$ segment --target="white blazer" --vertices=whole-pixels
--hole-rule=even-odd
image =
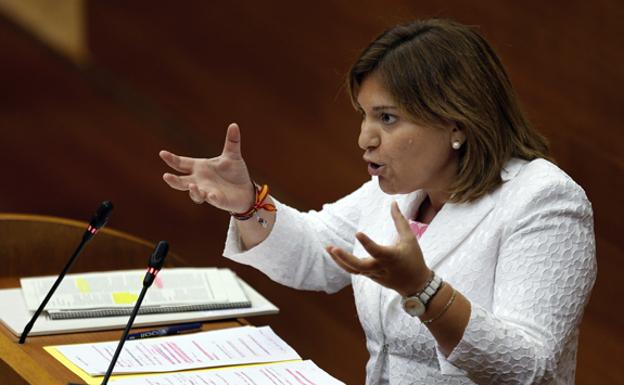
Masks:
[[[471,301],[471,315],[463,337],[448,358],[439,351],[435,340],[419,320],[406,314],[401,307],[399,294],[363,276],[349,274],[340,269],[323,249],[327,245],[339,246],[360,257],[368,255],[353,235],[360,230],[382,245],[396,242],[397,233],[390,215],[390,203],[396,199],[404,215],[411,217],[426,195],[421,191],[403,195],[387,195],[381,191],[375,178],[335,203],[324,205],[321,211],[300,212],[279,202],[276,222],[269,236],[262,243],[247,251],[242,250],[235,224],[230,224],[224,255],[231,259],[257,268],[276,281],[294,288],[335,292],[348,285],[352,285],[359,318],[365,333],[370,357],[367,367],[367,385],[378,384],[383,375],[392,384],[574,384],[578,329],[596,274],[595,248],[592,209],[583,190],[559,168],[544,160],[527,161],[512,159],[501,174],[503,184],[493,192],[474,202],[466,204],[446,203],[438,213],[419,242],[428,266]]]

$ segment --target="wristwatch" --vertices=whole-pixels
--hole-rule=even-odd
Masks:
[[[430,280],[422,291],[412,296],[402,297],[401,303],[405,312],[412,316],[417,317],[425,313],[427,305],[431,299],[437,292],[440,288],[443,280],[433,272],[432,280]]]

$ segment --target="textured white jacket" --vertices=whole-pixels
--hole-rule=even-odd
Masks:
[[[362,231],[381,244],[393,244],[398,236],[390,215],[390,204],[395,199],[405,216],[411,216],[425,197],[421,190],[405,195],[387,195],[381,191],[375,178],[335,203],[324,205],[322,211],[302,213],[277,201],[277,221],[267,239],[248,251],[242,251],[235,225],[230,224],[224,255],[233,260],[256,267],[275,281],[294,288],[335,292],[348,285],[352,285],[360,321],[365,332],[370,359],[367,365],[367,385],[378,384],[382,370],[393,384],[574,384],[578,327],[596,275],[595,249],[592,210],[583,190],[559,168],[544,160],[525,161],[512,159],[502,173],[503,184],[489,195],[469,204],[445,203],[419,241],[428,266],[471,301],[471,315],[463,337],[451,354],[446,358],[439,350],[433,337],[417,318],[410,317],[401,308],[399,294],[363,276],[351,275],[340,269],[323,249],[327,245],[339,246],[359,257],[368,255],[354,237],[355,231]]]

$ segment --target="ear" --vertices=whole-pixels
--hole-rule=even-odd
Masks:
[[[450,128],[450,142],[459,141],[463,145],[466,141],[466,135],[465,130],[464,128],[459,126],[455,123],[454,122]]]

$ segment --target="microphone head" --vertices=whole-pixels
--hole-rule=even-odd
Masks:
[[[168,252],[169,246],[167,241],[160,241],[156,247],[153,253],[150,258],[149,263],[149,267],[156,270],[160,270],[164,264],[165,258]]]
[[[104,201],[98,208],[95,214],[92,218],[90,222],[90,226],[98,230],[106,224],[109,216],[113,208],[112,202],[108,201]]]

